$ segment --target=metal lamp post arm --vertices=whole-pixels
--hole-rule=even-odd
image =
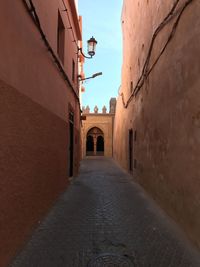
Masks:
[[[79,80],[82,81],[93,78],[92,76],[90,77],[89,77]]]
[[[85,58],[90,59],[93,57],[91,56],[89,57],[84,54],[82,50],[82,48],[78,48],[78,52],[79,50],[80,52]]]
[[[80,81],[84,81],[85,80],[94,78],[98,76],[102,75],[102,72],[97,72],[99,73],[96,73],[89,77],[82,79],[78,80]],[[80,79],[80,76],[79,77]]]

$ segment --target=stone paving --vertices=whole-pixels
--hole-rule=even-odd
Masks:
[[[101,157],[93,157],[82,161],[81,172],[78,178],[74,179],[72,183],[65,193],[59,199],[46,218],[40,225],[24,249],[11,266],[12,267],[114,267],[126,267],[130,266],[141,267],[200,267],[200,255],[188,242],[182,233],[172,221],[166,216],[134,181],[129,175],[120,168],[116,164],[112,159]]]

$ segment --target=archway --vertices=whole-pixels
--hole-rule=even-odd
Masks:
[[[93,127],[88,131],[86,139],[86,155],[89,156],[104,155],[104,135],[102,130],[97,127]]]
[[[88,135],[87,137],[86,146],[86,155],[89,155],[87,156],[92,155],[94,154],[94,143],[93,136],[92,135]]]

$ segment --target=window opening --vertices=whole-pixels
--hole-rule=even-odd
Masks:
[[[58,20],[57,37],[57,52],[60,59],[63,64],[64,64],[64,56],[65,40],[65,29],[64,24],[63,22],[60,14],[58,10]]]

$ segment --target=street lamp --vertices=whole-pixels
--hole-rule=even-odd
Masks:
[[[88,53],[92,58],[95,54],[97,42],[93,36],[87,41],[88,47]]]
[[[78,48],[78,49],[85,58],[91,59],[95,54],[97,42],[95,38],[92,36],[87,42],[88,48],[87,46],[88,50],[89,57],[84,54],[82,50],[82,48]]]
[[[99,73],[96,73],[89,77],[81,79],[79,79],[79,81],[83,81],[89,79],[94,78],[98,76],[102,75],[102,72],[97,72]]]

